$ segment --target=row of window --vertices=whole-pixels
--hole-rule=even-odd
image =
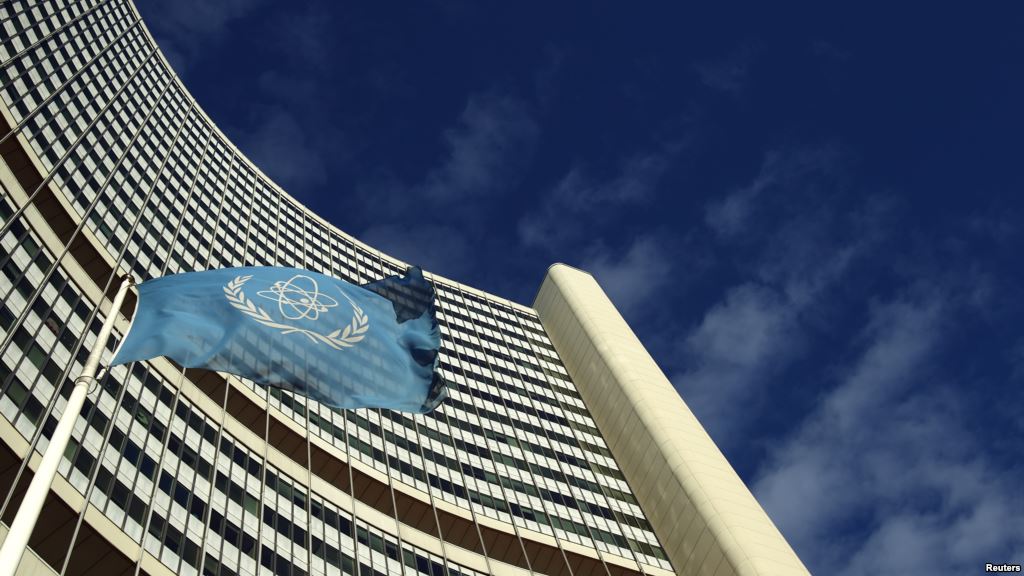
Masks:
[[[141,477],[154,481],[159,470],[158,488],[184,510],[201,521],[206,519],[207,503],[193,494],[181,480],[183,468],[168,473],[169,456],[174,456],[180,463],[193,469],[202,478],[215,478],[213,483],[217,490],[251,514],[259,514],[259,500],[233,480],[237,473],[225,474],[222,462],[229,461],[257,479],[264,472],[261,463],[225,436],[221,438],[219,451],[223,458],[216,467],[191,447],[197,441],[186,442],[164,424],[131,395],[125,393],[121,398],[119,414],[130,414],[133,422],[143,425],[150,438],[166,438],[165,454],[161,465],[127,432],[117,427],[111,427],[105,449],[119,454],[116,476],[104,466],[97,468],[98,456],[84,449],[76,437],[66,452],[69,463],[86,479],[96,472],[93,502],[104,509],[101,494],[127,513],[127,519],[144,526],[149,498],[139,488]],[[150,534],[161,541],[165,550],[171,551],[196,569],[199,547],[161,513],[154,511],[149,522]],[[229,521],[221,512],[211,508],[208,515],[210,529],[244,553],[255,555],[255,541],[251,536],[243,541],[239,539],[242,529]],[[302,547],[307,547],[306,529],[264,504],[262,515],[263,523]],[[300,510],[306,510],[308,497],[289,480],[267,468],[263,485]],[[206,442],[215,443],[217,427],[179,401],[175,405],[176,422],[184,422]],[[350,573],[353,559],[318,537],[311,537],[313,553]],[[320,520],[340,522],[339,532],[352,536],[351,521],[339,512],[317,500],[312,500],[312,515]],[[173,403],[173,393],[138,364],[132,376],[146,376],[142,388],[151,392],[159,391],[160,404]],[[102,412],[91,402],[87,402],[82,413],[88,415],[89,425],[96,433],[102,434],[115,418]],[[7,398],[19,404],[28,393],[18,377],[5,366],[2,374],[9,384]],[[397,559],[396,544],[372,531],[367,539],[363,527],[361,543],[376,550],[379,542],[387,542],[389,558]],[[277,555],[274,570],[278,574],[303,573],[284,566],[290,562],[283,556]],[[137,468],[141,476],[128,484],[120,479],[125,465]],[[109,395],[117,394],[122,386],[108,376],[103,381],[103,391]],[[426,559],[422,554],[411,556],[407,549],[404,560],[420,567]],[[57,420],[48,415],[46,427],[51,434]],[[269,549],[265,542],[261,561],[266,565]],[[232,573],[228,566],[218,563],[222,574]],[[70,386],[64,386],[64,398],[70,393]],[[274,501],[263,494],[263,502]],[[222,549],[218,556],[223,560],[225,555]],[[31,418],[38,422],[38,412]]]
[[[3,63],[4,67],[9,67],[15,71],[15,75],[1,93],[18,120],[27,116],[41,104],[46,101],[57,84],[56,78],[64,76],[73,77],[76,71],[84,69],[87,64],[117,44],[113,42],[130,29],[139,32],[133,21],[123,17],[130,12],[124,2],[107,5],[108,13],[92,26],[86,27],[79,33],[64,37],[60,34],[55,35],[37,49],[25,51],[20,57]],[[41,67],[55,69],[66,68],[62,74],[31,73]],[[46,60],[39,58],[44,53]],[[22,74],[16,73],[24,69]]]
[[[582,526],[569,520],[565,522],[560,522],[557,518],[552,521],[556,527],[563,526],[567,528],[582,532],[584,531]],[[127,444],[128,462],[134,462],[139,451],[137,449],[133,449],[131,444]],[[143,469],[151,469],[154,464],[143,459]],[[528,510],[521,512],[524,517],[529,517],[533,514]],[[482,496],[474,499],[474,500],[486,502],[486,497]],[[116,446],[120,445],[119,440],[115,437],[112,443]],[[436,480],[430,483],[436,486],[440,484],[440,481]],[[83,307],[79,306],[78,309],[80,313],[84,312]],[[185,457],[188,461],[193,459],[187,456],[186,450]],[[33,245],[33,251],[38,250],[38,247]],[[456,464],[448,463],[452,466],[456,466]],[[501,507],[503,505],[499,504],[495,506]],[[147,415],[146,420],[151,420]],[[513,510],[517,510],[514,505]]]
[[[124,441],[124,435],[120,433],[114,433],[111,438],[110,445],[124,451],[119,461],[130,464],[138,462],[143,474],[152,474],[155,464],[153,460],[147,456],[139,459],[141,450],[135,443]],[[162,434],[163,429],[159,419],[148,416],[142,416],[147,412],[138,409],[137,404],[126,399],[122,405],[123,410],[134,413],[137,420],[152,423],[154,434]],[[15,400],[21,405],[19,397],[23,397],[26,392],[20,381],[12,380],[10,372],[5,372],[5,381],[9,384]],[[84,462],[90,462],[90,458],[82,455],[86,452],[80,452],[75,459],[79,466]],[[113,491],[114,498],[127,495],[128,490],[122,487]],[[190,426],[195,426],[198,419],[195,412],[187,415]],[[183,461],[189,461],[193,460],[181,442]],[[165,387],[161,392],[160,398],[165,402],[169,400],[169,393]],[[101,427],[106,425],[107,418],[98,418],[94,421]],[[138,514],[139,504],[134,503],[126,508]],[[208,427],[203,431],[203,436],[209,439],[212,428]],[[179,442],[171,442],[171,450],[176,450]],[[147,378],[147,389],[156,380]],[[100,475],[98,481],[100,485],[104,485],[104,476]],[[32,417],[32,421],[38,421],[38,410],[37,415]],[[182,417],[187,416],[179,409],[178,414]],[[173,543],[173,532],[168,532]],[[90,410],[92,406],[87,406],[86,411]],[[52,433],[52,426],[48,432]],[[107,391],[113,392],[114,388]],[[273,485],[272,481],[267,483]]]
[[[304,210],[277,193],[234,159],[231,149],[216,138],[203,141],[209,130],[190,113],[186,129],[179,130],[183,110],[176,85],[171,87],[165,101],[157,103],[158,85],[142,75],[128,85],[134,114],[142,116],[144,102],[154,111],[149,123],[135,131],[137,145],[129,149],[124,141],[88,137],[76,140],[78,148],[92,147],[110,150],[110,154],[91,159],[92,166],[104,165],[119,185],[100,185],[96,203],[83,207],[93,228],[119,250],[130,238],[140,249],[127,251],[134,263],[153,248],[170,252],[162,267],[167,272],[195,269],[210,261],[215,240],[230,236],[238,240],[224,255],[223,264],[285,264],[305,266],[330,260],[330,268],[358,281],[397,271],[396,266],[358,248],[338,234],[312,225]],[[455,386],[486,402],[463,402],[466,414],[489,416],[478,429],[493,431],[512,426],[511,436],[520,438],[521,446],[534,446],[557,453],[556,442],[607,456],[607,451],[583,407],[528,390],[530,385],[579,398],[564,382],[567,378],[557,358],[540,350],[553,350],[534,319],[522,311],[457,290],[438,288],[442,308],[476,323],[475,327],[451,326],[444,329],[454,337],[466,332],[492,344],[483,353],[496,359],[476,366],[499,374],[491,375],[468,367],[478,361],[471,354],[463,354],[458,367],[450,363],[448,369],[465,379]],[[142,218],[139,230],[133,225],[138,219],[124,216],[145,211],[138,199],[153,183],[162,186],[162,175],[179,169],[184,180],[192,180],[182,204],[173,194],[152,194],[160,210],[182,218],[179,223],[155,230],[159,218]],[[516,432],[526,421],[505,415],[524,410],[530,418],[545,417],[583,433],[552,434],[552,430],[531,423],[535,442]],[[518,401],[507,405],[503,411],[480,411],[481,404],[507,400],[484,390],[489,386],[503,388],[552,408],[542,410],[533,402],[527,408]],[[581,463],[603,474],[621,477],[615,468],[575,457],[560,460],[558,478]],[[369,435],[366,446],[399,448],[394,442],[383,436]],[[118,166],[147,163],[147,168],[127,175]],[[45,145],[49,136],[42,130],[31,137]],[[232,221],[245,222],[234,232],[225,227]],[[519,372],[502,367],[506,361],[524,368]],[[182,134],[177,145],[167,146],[176,131]],[[540,365],[545,377],[529,376],[525,370],[536,372]],[[176,102],[172,113],[163,110],[170,101]],[[560,416],[561,411],[572,412],[572,418]],[[460,346],[472,340],[459,336]],[[533,360],[515,361],[520,354]],[[394,466],[384,457],[385,470]],[[198,170],[192,157],[201,157]],[[462,422],[448,423],[462,430]],[[146,275],[152,275],[153,258]],[[498,490],[509,488],[498,481]],[[307,237],[306,230],[320,231]],[[143,101],[135,93],[148,94]],[[146,49],[132,48],[137,55]],[[174,203],[161,201],[167,195]],[[457,293],[461,301],[447,295]],[[83,188],[64,185],[61,189]],[[496,351],[503,346],[509,353]]]
[[[24,5],[19,6],[13,3],[6,3],[0,7],[0,20],[6,39],[0,42],[0,61],[9,62],[0,74],[0,84],[5,84],[19,73],[42,64],[39,59],[48,52],[41,51],[33,55],[23,54],[27,49],[41,40],[55,33],[59,35],[58,39],[50,39],[51,50],[58,51],[63,44],[59,38],[89,34],[104,24],[96,15],[91,14],[99,3],[97,0],[78,2],[67,10],[59,10],[57,6],[50,4],[37,5],[30,8]],[[61,70],[52,63],[42,65],[59,81],[67,80],[61,74]],[[106,10],[112,10],[111,6],[102,6]],[[18,8],[24,9],[19,13],[13,13]],[[23,57],[18,59],[13,58],[19,54]]]
[[[535,429],[535,431],[536,431],[536,430]]]

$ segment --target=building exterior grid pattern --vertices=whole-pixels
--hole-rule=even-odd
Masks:
[[[167,66],[131,3],[124,0],[81,2],[12,2],[0,6],[0,96],[13,124],[4,140],[26,142],[42,168],[43,182],[25,192],[31,202],[52,189],[74,224],[63,247],[48,246],[6,184],[1,202],[0,413],[42,452],[103,320],[76,270],[75,243],[89,242],[113,268],[140,281],[167,274],[233,266],[274,265],[308,268],[359,284],[403,271],[404,266],[324,223],[270,182],[217,130]],[[288,393],[233,379],[218,403],[244,388],[347,459],[385,475],[392,490],[415,491],[501,525],[518,539],[540,534],[585,548],[610,571],[611,558],[638,571],[673,568],[533,311],[435,276],[443,343],[441,369],[452,390],[441,409],[424,416],[376,410],[336,411]],[[227,411],[205,412],[181,392],[186,373],[172,374],[147,362],[112,368],[80,415],[59,472],[96,508],[173,572],[184,574],[348,574],[474,574],[473,570],[396,538],[395,524],[375,526],[310,490],[312,476],[281,470],[226,429]],[[116,285],[115,273],[99,289]]]

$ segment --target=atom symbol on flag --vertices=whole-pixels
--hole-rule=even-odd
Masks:
[[[337,306],[338,302],[332,298],[319,292],[319,288],[315,279],[302,275],[297,275],[286,281],[277,281],[268,290],[258,291],[257,295],[277,302],[281,313],[286,318],[292,320],[306,319],[317,320],[320,313]]]

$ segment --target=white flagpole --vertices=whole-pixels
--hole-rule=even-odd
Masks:
[[[96,380],[97,369],[115,320],[130,286],[134,285],[134,279],[129,276],[122,283],[114,299],[110,310],[80,376],[75,381],[75,385],[64,411],[21,504],[0,551],[0,576],[14,576],[17,570],[57,471],[61,459],[72,433],[74,424],[82,409],[90,384]]]

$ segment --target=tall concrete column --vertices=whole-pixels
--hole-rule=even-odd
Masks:
[[[723,576],[808,576],[806,568],[591,275],[560,263],[550,268],[533,305],[546,331],[650,521],[678,575]]]

